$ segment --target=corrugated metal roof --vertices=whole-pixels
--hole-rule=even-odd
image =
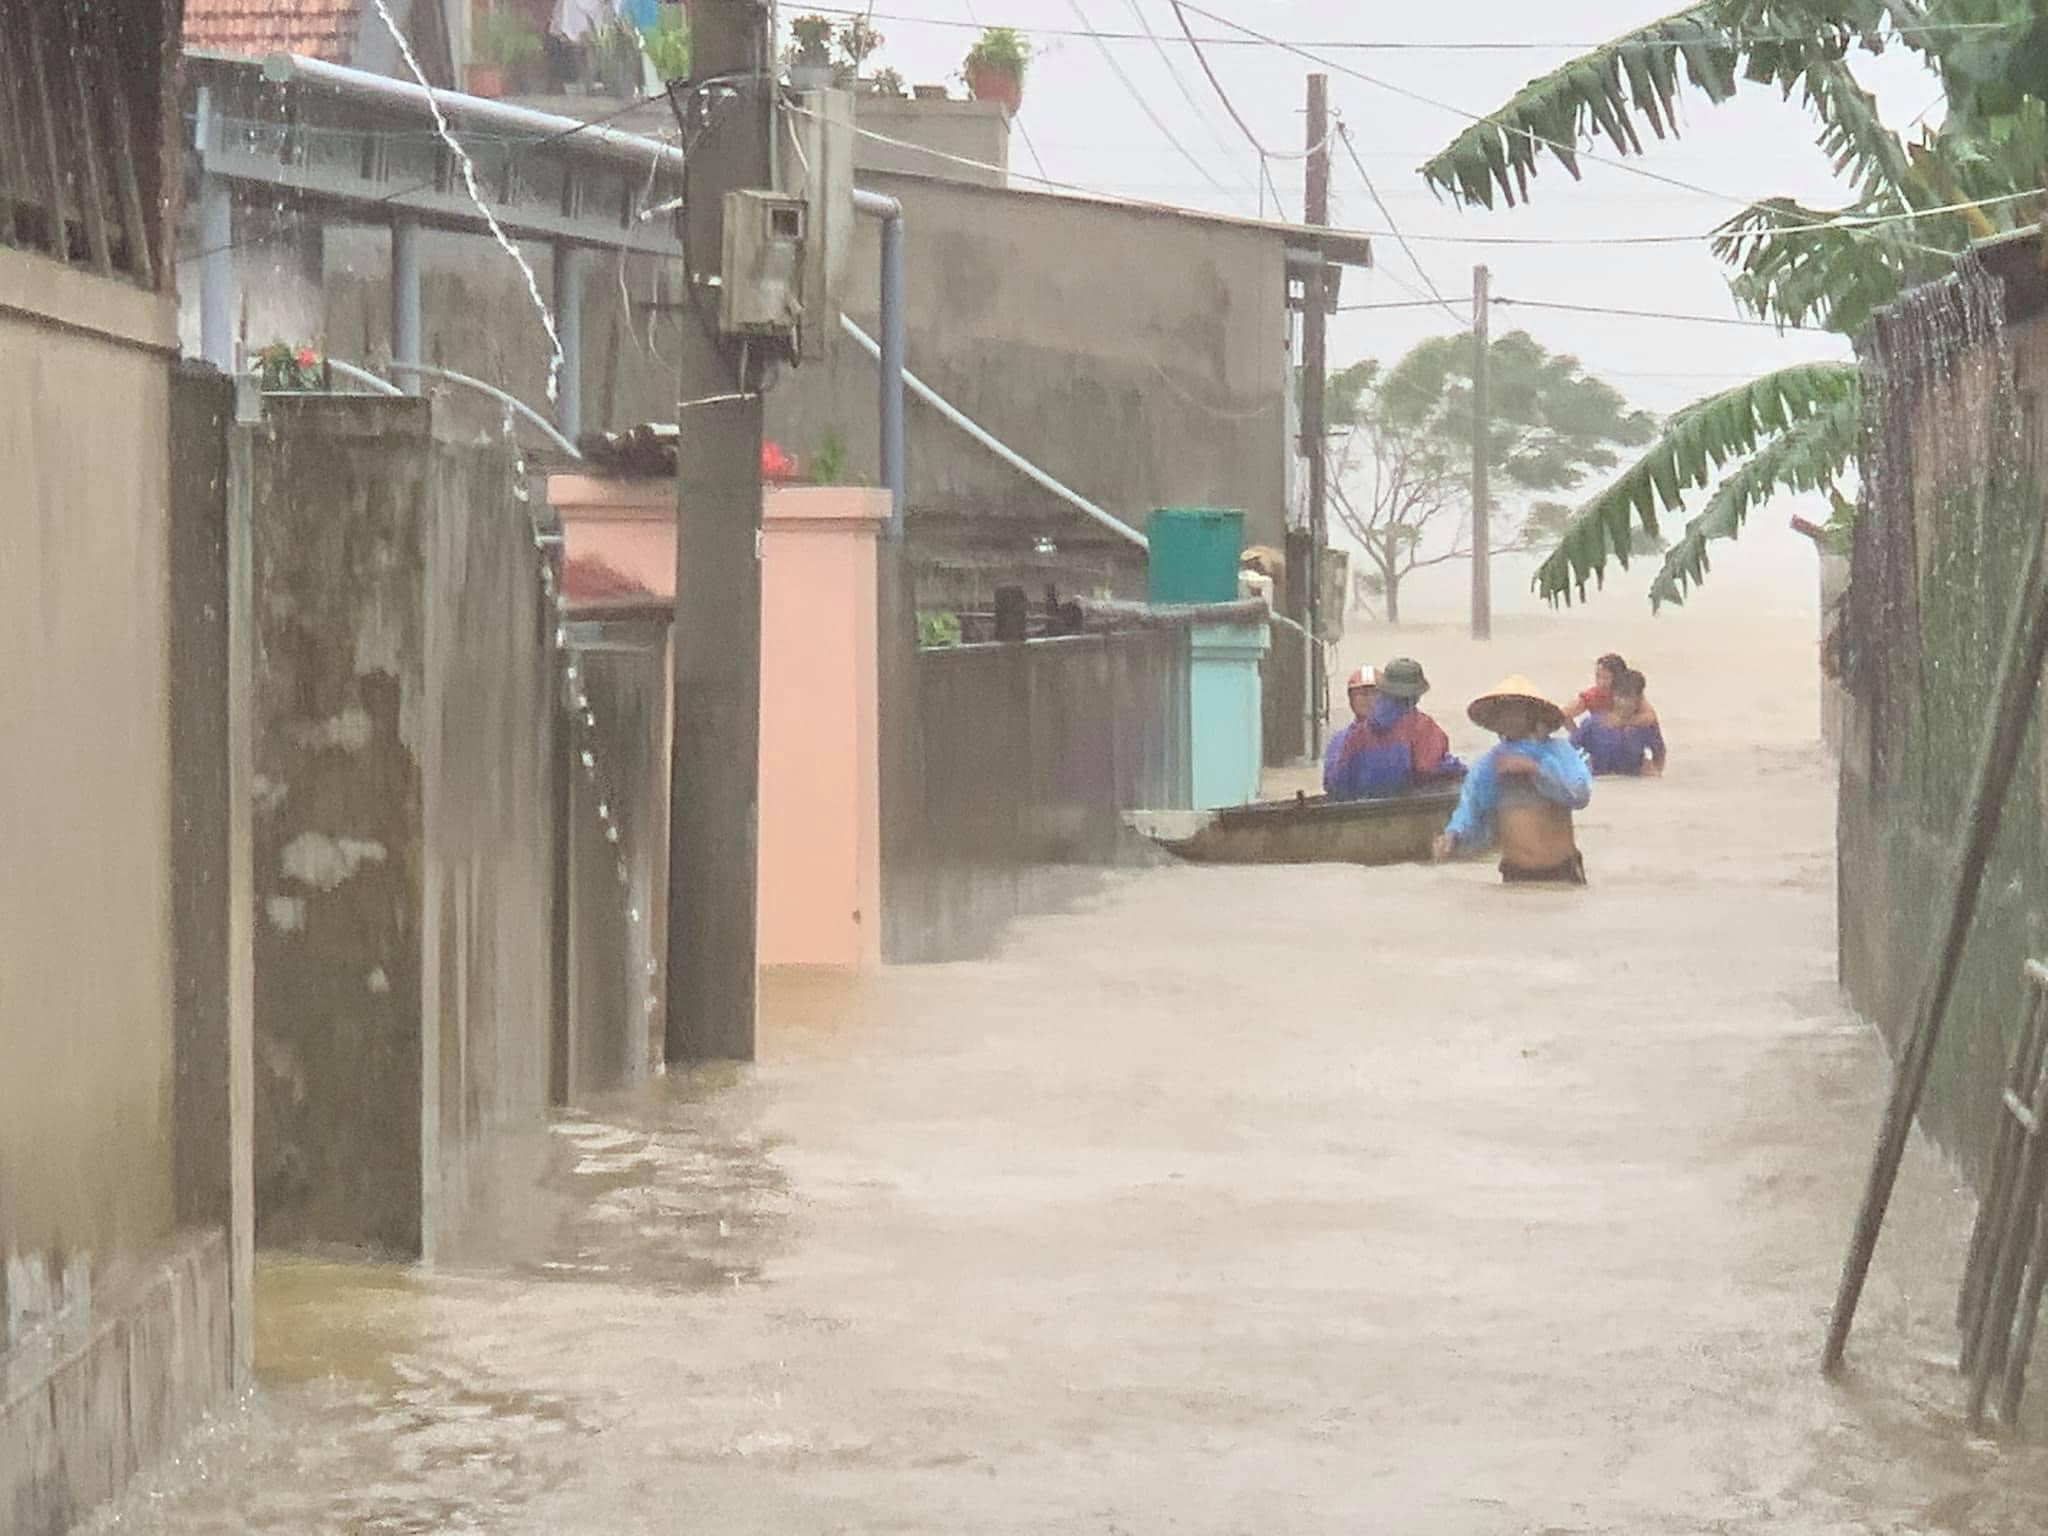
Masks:
[[[242,55],[264,55],[285,51],[334,63],[350,63],[358,35],[363,0],[185,0],[183,39],[184,46]]]

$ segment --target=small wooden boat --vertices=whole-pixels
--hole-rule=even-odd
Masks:
[[[1426,860],[1456,805],[1460,787],[1453,782],[1387,798],[1337,802],[1310,795],[1213,810],[1141,810],[1127,813],[1126,820],[1134,829],[1184,860],[1206,863],[1343,863],[1382,865]]]

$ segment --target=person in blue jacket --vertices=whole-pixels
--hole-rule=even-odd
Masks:
[[[1589,713],[1572,733],[1572,743],[1583,752],[1594,775],[1662,776],[1666,758],[1666,747],[1656,711],[1646,698],[1646,682],[1641,671],[1624,670],[1614,681],[1610,706]]]
[[[1502,738],[1469,769],[1457,809],[1434,847],[1438,860],[1498,845],[1501,852],[1500,871],[1503,881],[1585,885],[1584,862],[1575,841],[1571,814],[1589,804],[1593,780],[1586,762],[1570,742],[1557,734],[1567,723],[1564,712],[1524,678],[1516,675],[1473,701],[1467,710],[1470,719]]]
[[[1354,719],[1332,735],[1325,752],[1323,776],[1325,795],[1334,802],[1396,795],[1421,786],[1462,777],[1464,765],[1450,753],[1447,735],[1417,703],[1430,686],[1421,664],[1411,658],[1397,657],[1380,668],[1364,667],[1352,674],[1346,689]]]

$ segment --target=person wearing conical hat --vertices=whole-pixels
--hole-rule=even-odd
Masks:
[[[1326,749],[1323,778],[1325,793],[1332,800],[1344,801],[1395,795],[1422,784],[1457,779],[1465,766],[1449,752],[1449,740],[1439,725],[1416,705],[1430,685],[1420,664],[1411,658],[1397,657],[1379,668],[1361,668],[1348,680],[1347,693],[1354,719],[1334,734]]]
[[[1593,779],[1583,756],[1557,733],[1568,724],[1563,711],[1523,677],[1514,675],[1470,703],[1468,717],[1501,739],[1470,768],[1457,808],[1434,850],[1439,860],[1497,845],[1501,852],[1500,872],[1504,881],[1584,885],[1586,876],[1573,831],[1572,812],[1589,804]]]

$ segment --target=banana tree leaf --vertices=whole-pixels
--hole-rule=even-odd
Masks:
[[[1786,368],[1695,402],[1668,419],[1661,437],[1614,481],[1583,505],[1553,552],[1539,566],[1532,582],[1539,595],[1555,603],[1585,599],[1587,583],[1603,584],[1609,561],[1629,565],[1632,525],[1660,538],[1659,513],[1680,511],[1686,490],[1706,485],[1722,467],[1756,452],[1761,444],[1802,422],[1860,396],[1859,371],[1854,363],[1809,363]]]

